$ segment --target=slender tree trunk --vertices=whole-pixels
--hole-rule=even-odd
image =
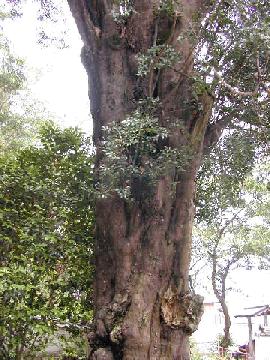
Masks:
[[[226,299],[222,297],[220,300],[220,302],[222,310],[224,317],[224,333],[221,344],[225,351],[226,352],[231,343],[231,334],[230,336],[231,321],[227,304],[226,303]]]
[[[223,345],[226,351],[227,351],[231,343],[231,337],[230,332],[231,324],[231,320],[228,308],[226,301],[226,281],[230,267],[230,264],[225,270],[223,275],[221,279],[222,284],[222,288],[221,305],[224,316],[224,338]]]
[[[194,156],[183,172],[165,175],[149,193],[142,183],[134,185],[133,191],[137,194],[136,201],[130,203],[116,196],[98,200],[96,210],[96,255],[95,304],[95,319],[93,332],[89,336],[91,351],[90,359],[102,360],[121,359],[129,360],[158,359],[189,359],[188,337],[196,328],[202,312],[202,299],[189,291],[188,277],[191,247],[191,237],[194,209],[195,179],[201,159],[205,137],[213,103],[211,96],[204,94],[200,100],[200,107],[192,107],[192,88],[190,79],[193,69],[193,47],[188,40],[178,41],[179,36],[188,29],[194,17],[204,10],[202,0],[183,0],[174,16],[164,14],[157,15],[157,0],[132,0],[134,10],[123,25],[116,24],[111,14],[112,0],[68,0],[72,12],[83,40],[82,60],[89,76],[91,110],[94,122],[94,141],[97,148],[97,173],[99,164],[100,148],[103,138],[102,127],[114,121],[119,122],[137,107],[137,100],[148,97],[158,97],[162,106],[156,111],[160,124],[166,127],[180,119],[185,128],[170,135],[169,145],[176,149],[188,144],[193,148]],[[137,77],[137,55],[147,51],[156,41],[173,46],[181,55],[181,61],[171,69],[162,70],[158,74],[152,70],[144,79]],[[176,180],[177,186],[171,194],[172,184]]]
[[[222,274],[218,276],[217,271],[217,261],[216,256],[217,255],[213,254],[212,259],[212,287],[215,295],[221,306],[222,312],[224,316],[224,333],[221,344],[225,351],[226,353],[231,342],[230,330],[231,326],[231,320],[228,308],[226,301],[226,281],[228,274],[230,266],[230,265],[226,268]],[[217,285],[217,284],[218,279],[221,283],[221,288],[219,289]]]

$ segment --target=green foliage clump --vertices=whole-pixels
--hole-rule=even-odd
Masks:
[[[138,57],[138,76],[145,76],[152,70],[157,70],[170,67],[174,64],[180,59],[180,54],[172,46],[165,44],[161,45],[157,45],[153,46],[147,50],[145,54],[141,53]]]
[[[119,124],[114,124],[104,129],[106,133],[106,140],[103,147],[103,158],[100,168],[100,188],[101,194],[105,195],[116,191],[122,197],[127,198],[131,195],[133,182],[137,180],[149,185],[154,185],[156,180],[161,176],[172,173],[175,169],[183,169],[191,155],[189,149],[183,147],[180,149],[174,149],[167,145],[169,133],[168,129],[159,125],[158,119],[151,114],[145,113],[138,110]]]
[[[79,334],[91,317],[92,249],[93,214],[91,209],[92,193],[92,179],[91,175],[92,163],[88,142],[78,130],[72,128],[61,130],[51,123],[47,123],[41,130],[38,144],[18,151],[14,157],[0,156],[0,243],[1,247],[0,264],[0,359],[19,359],[22,354],[32,355],[43,349],[51,335],[58,331],[59,324],[74,335]]]

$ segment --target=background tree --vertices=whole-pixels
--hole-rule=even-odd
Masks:
[[[231,134],[227,133],[207,158],[200,170],[198,179],[197,214],[196,230],[194,235],[195,249],[193,253],[193,267],[190,271],[194,274],[199,273],[203,265],[205,275],[211,273],[210,277],[213,291],[222,309],[225,325],[221,344],[226,350],[231,342],[230,333],[231,321],[226,297],[228,290],[227,284],[228,276],[233,276],[232,270],[240,266],[244,267],[251,266],[252,263],[267,262],[270,240],[268,227],[269,213],[265,209],[269,203],[268,176],[268,160],[262,159],[260,149],[255,147],[254,135],[249,131],[240,135],[235,131]],[[253,162],[257,163],[255,167]]]
[[[220,227],[215,224],[206,228],[200,228],[194,235],[200,237],[202,247],[201,252],[205,254],[204,261],[208,263],[208,269],[204,269],[204,275],[211,273],[211,284],[213,292],[221,306],[222,312],[224,316],[224,332],[220,344],[226,351],[232,342],[230,334],[231,322],[230,314],[227,299],[229,288],[227,283],[229,275],[233,279],[233,270],[240,267],[249,267],[259,262],[261,256],[265,256],[269,248],[269,242],[270,238],[264,235],[263,239],[255,239],[254,234],[255,229],[245,223],[247,220],[252,221],[252,219],[243,219],[240,213],[238,218],[235,212],[230,220],[226,221],[224,226]]]
[[[12,154],[16,150],[33,142],[37,134],[38,124],[42,122],[40,112],[34,102],[22,97],[22,92],[27,92],[27,81],[25,77],[24,64],[23,60],[13,55],[8,42],[1,30],[1,22],[0,24],[0,50],[1,54],[0,63],[0,132],[1,139],[0,142],[0,153]],[[0,19],[2,23],[9,15],[7,13],[2,13],[0,8]]]
[[[0,217],[1,221],[0,232],[1,253],[0,260],[0,359],[19,359],[36,354],[43,349],[51,335],[57,331],[60,324],[73,335],[79,334],[82,340],[85,325],[92,315],[92,241],[93,223],[92,200],[92,158],[89,152],[89,144],[80,131],[72,128],[61,130],[50,122],[40,130],[39,144],[17,151],[13,157],[0,156]]]

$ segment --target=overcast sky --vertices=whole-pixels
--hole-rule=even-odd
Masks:
[[[37,9],[35,4],[30,0],[26,0],[23,9],[23,16],[12,21],[6,21],[4,27],[5,33],[9,38],[12,47],[16,54],[25,59],[28,70],[29,85],[34,97],[44,103],[45,107],[54,117],[60,123],[64,126],[81,126],[85,131],[90,132],[92,127],[89,112],[89,107],[87,77],[86,73],[80,61],[80,54],[82,43],[74,21],[70,13],[66,1],[58,0],[59,3],[63,2],[63,15],[58,23],[46,22],[41,24],[37,19]],[[63,38],[68,47],[61,49],[54,44],[48,43],[48,48],[37,43],[39,39],[38,34],[41,25],[47,29],[49,35],[53,35],[57,38],[62,38],[63,29],[67,31]]]

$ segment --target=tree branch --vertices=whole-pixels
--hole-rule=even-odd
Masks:
[[[240,209],[240,210],[236,212],[232,218],[226,221],[224,226],[220,229],[218,236],[218,239],[219,241],[227,228],[237,217],[243,210],[244,209]]]
[[[210,153],[211,149],[217,142],[220,138],[221,135],[223,131],[231,122],[234,116],[235,115],[231,115],[222,118],[214,123],[210,124],[208,124],[204,141],[204,155],[206,155]]]
[[[219,81],[221,85],[222,85],[230,91],[233,96],[240,97],[240,98],[245,97],[254,97],[258,96],[260,87],[261,85],[265,89],[269,97],[269,89],[267,85],[263,80],[263,75],[260,64],[260,56],[259,52],[257,52],[256,61],[257,72],[254,76],[257,82],[256,86],[255,86],[254,90],[250,91],[242,91],[240,90],[236,87],[232,86],[223,79],[221,74],[215,69],[213,68],[214,75]]]

